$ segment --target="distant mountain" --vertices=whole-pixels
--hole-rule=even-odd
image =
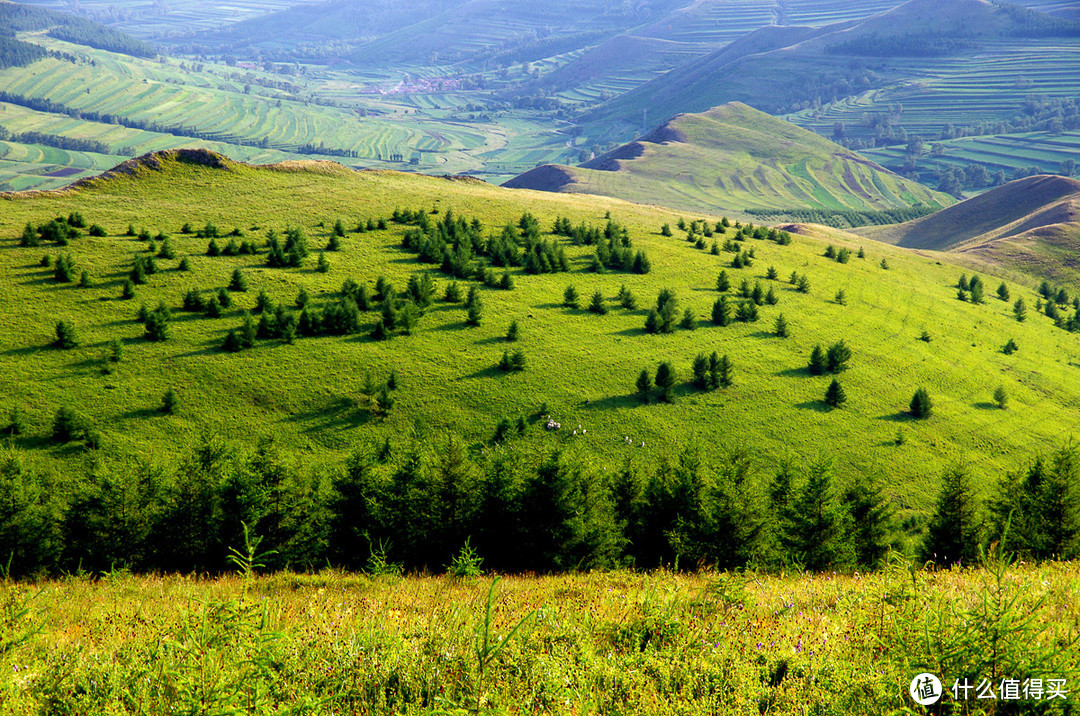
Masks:
[[[506,187],[605,195],[688,210],[743,212],[747,210],[770,210],[881,211],[918,205],[947,206],[952,198],[900,177],[820,136],[740,103],[731,103],[700,114],[681,114],[639,139],[577,167],[544,165],[505,182]]]
[[[765,27],[728,46],[689,62],[614,99],[598,108],[588,119],[595,122],[639,122],[642,107],[661,115],[698,111],[730,101],[745,101],[771,113],[780,113],[816,99],[823,102],[882,86],[911,74],[909,63],[970,50],[979,38],[1065,36],[1080,36],[1078,23],[1005,2],[981,0],[911,0],[861,21],[848,21],[817,28]]]
[[[1003,265],[1039,277],[1076,281],[1080,278],[1080,181],[1060,176],[1038,175],[1014,181],[925,217],[892,226],[863,227],[855,231],[866,237],[905,247],[963,253],[974,259]]]

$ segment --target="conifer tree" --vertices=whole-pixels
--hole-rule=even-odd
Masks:
[[[851,357],[851,351],[843,339],[829,347],[826,356],[826,361],[829,372],[833,373],[837,373],[847,369],[847,364]]]
[[[810,293],[810,281],[806,275],[800,275],[796,284],[797,290],[801,293]]]
[[[79,344],[79,339],[74,324],[68,321],[60,320],[55,325],[55,339],[52,344],[58,348],[65,350],[77,347]]]
[[[932,416],[932,402],[927,391],[921,386],[914,394],[909,406],[912,416],[918,419],[926,418]]]
[[[680,324],[680,328],[687,330],[694,330],[697,326],[696,319],[692,310],[688,306],[684,312]]]
[[[477,296],[467,308],[467,315],[466,324],[472,326],[479,326],[482,318],[482,304],[479,298]]]
[[[826,355],[820,344],[816,344],[812,350],[808,367],[812,375],[821,375],[827,371],[828,365]]]
[[[993,396],[994,401],[1000,409],[1005,410],[1008,406],[1008,396],[1004,386],[1000,385],[995,389]]]
[[[715,372],[716,378],[716,385],[721,388],[726,388],[731,386],[733,382],[733,365],[727,354],[721,356],[717,364],[717,368]]]
[[[510,365],[512,370],[520,371],[524,370],[526,359],[524,352],[521,348],[517,348],[510,354]]]
[[[943,566],[948,566],[958,562],[973,563],[977,557],[980,540],[980,519],[970,473],[966,466],[958,464],[947,470],[943,476],[935,510],[930,519],[922,551],[922,559]]]
[[[228,290],[240,292],[245,292],[248,288],[248,284],[246,278],[239,268],[235,268],[232,274]]]
[[[884,493],[880,480],[867,476],[862,471],[857,471],[852,482],[843,493],[842,500],[850,517],[850,532],[856,563],[865,569],[875,569],[881,565],[889,551],[893,529],[892,525],[894,513],[891,503]]]
[[[843,289],[839,289],[834,299],[837,304],[844,306],[847,304],[846,297],[846,293]]]
[[[206,255],[212,257],[216,257],[221,255],[221,249],[214,238],[211,238],[207,248]]]
[[[223,351],[235,353],[240,351],[242,347],[240,339],[236,331],[232,329],[230,329],[227,334],[222,346]]]
[[[1023,322],[1026,320],[1027,312],[1026,306],[1023,297],[1019,297],[1013,305],[1013,312],[1015,317],[1018,322]]]
[[[579,296],[575,287],[571,284],[564,290],[563,305],[574,310],[579,308]]]
[[[845,392],[840,383],[834,378],[826,391],[824,400],[826,404],[833,408],[839,408],[843,406],[847,400]]]
[[[783,313],[778,315],[774,325],[774,334],[778,337],[785,338],[789,337],[790,333],[789,326]]]
[[[245,312],[239,334],[239,340],[241,348],[253,348],[257,334],[257,329],[254,321],[250,313]]]
[[[655,383],[660,392],[660,399],[665,402],[673,402],[673,388],[676,382],[676,378],[674,370],[669,362],[664,361],[659,364],[655,378]]]
[[[179,409],[179,398],[175,390],[171,386],[163,396],[161,410],[164,413],[170,415],[175,414]]]
[[[779,297],[775,291],[774,287],[770,286],[765,296],[765,302],[769,305],[777,305],[779,301]]]
[[[519,325],[515,318],[511,323],[505,337],[508,342],[516,342],[519,338],[520,334]]]
[[[1010,301],[1010,292],[1007,284],[1003,281],[998,287],[996,292],[999,298],[1004,301]]]
[[[726,326],[730,324],[731,318],[731,309],[728,303],[726,296],[722,296],[715,301],[712,310],[712,320],[714,324],[721,326]]]
[[[452,281],[447,287],[444,294],[444,301],[451,303],[457,303],[461,301],[461,296],[460,287],[457,281]]]
[[[647,333],[654,334],[660,332],[660,322],[659,315],[655,309],[650,309],[647,315],[645,323],[645,329]]]
[[[832,465],[830,461],[818,460],[809,467],[806,483],[782,515],[783,527],[781,542],[790,556],[798,559],[808,570],[819,571],[845,566],[853,560],[852,549],[849,539],[850,531],[847,515],[835,498],[832,482]]]
[[[642,402],[648,403],[649,395],[652,385],[652,380],[649,372],[647,368],[643,368],[639,375],[635,384],[639,396]]]
[[[325,273],[329,272],[330,268],[330,264],[326,256],[325,252],[320,252],[318,260],[316,266],[316,270],[320,273]]]
[[[602,315],[607,313],[607,309],[604,303],[604,299],[602,293],[598,290],[593,294],[589,309],[589,311]]]
[[[695,358],[692,365],[693,381],[694,385],[700,389],[704,390],[709,388],[710,383],[709,374],[709,361],[704,353],[699,353]]]

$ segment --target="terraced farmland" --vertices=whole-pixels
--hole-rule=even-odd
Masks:
[[[972,137],[936,142],[946,150],[942,156],[924,156],[918,160],[917,165],[920,170],[935,169],[953,166],[962,167],[972,163],[985,165],[991,171],[1004,170],[1009,177],[1015,170],[1037,167],[1041,173],[1059,173],[1063,161],[1080,158],[1080,130],[1058,134],[1039,132],[995,135],[982,137]],[[861,154],[881,164],[888,166],[901,166],[905,159],[905,150],[902,146],[869,150],[862,150]]]
[[[830,135],[835,122],[844,122],[848,137],[873,138],[873,132],[863,121],[865,113],[888,112],[891,105],[903,105],[898,122],[908,134],[937,139],[947,122],[957,126],[1008,120],[1020,113],[1027,95],[1080,96],[1080,44],[1074,40],[1054,42],[1019,39],[1009,41],[981,41],[973,56],[967,53],[951,58],[904,59],[911,65],[915,78],[886,88],[863,93],[856,98],[829,105],[819,111],[806,110],[785,116],[789,121],[822,134]]]

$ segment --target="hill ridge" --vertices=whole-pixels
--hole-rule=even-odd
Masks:
[[[703,112],[678,114],[637,139],[576,167],[544,164],[503,183],[503,187],[600,194],[681,209],[738,212],[752,209],[787,211],[807,209],[873,211],[911,207],[917,204],[946,206],[952,199],[900,177],[871,161],[816,134],[736,101]]]

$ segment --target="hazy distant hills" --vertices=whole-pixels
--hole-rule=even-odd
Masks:
[[[877,211],[910,207],[917,204],[944,206],[954,201],[950,197],[898,176],[820,136],[740,103],[731,103],[700,114],[681,114],[641,138],[578,167],[544,165],[510,180],[504,186],[552,191],[599,194],[690,210],[743,212],[748,209],[854,211]]]
[[[975,0],[911,0],[901,5],[858,22],[845,21],[820,28],[765,27],[730,45],[687,63],[606,103],[593,113],[592,121],[639,122],[642,107],[659,116],[698,111],[730,101],[747,101],[769,112],[783,112],[800,102],[818,100],[823,102],[864,91],[913,74],[912,67],[928,57],[944,57],[975,49],[979,38],[1080,36],[1080,23],[1010,4]]]

